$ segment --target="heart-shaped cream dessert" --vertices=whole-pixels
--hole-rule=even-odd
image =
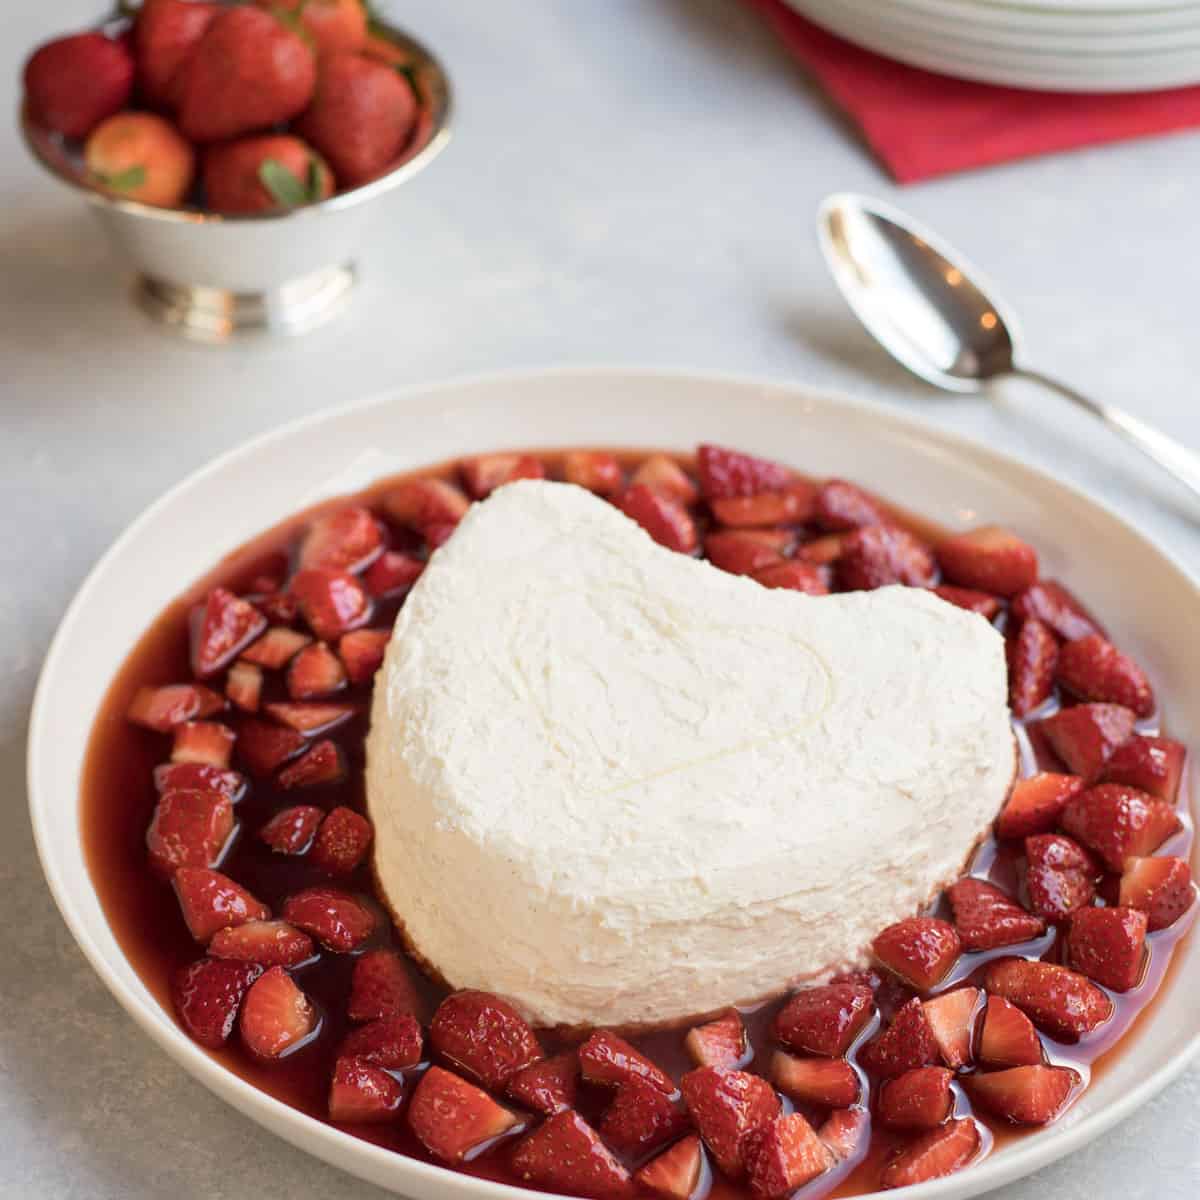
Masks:
[[[663,548],[613,506],[572,485],[516,482],[474,506],[422,575],[402,610],[377,684],[368,745],[367,786],[379,886],[415,952],[455,987],[477,987],[508,995],[538,1024],[642,1025],[674,1022],[736,1001],[753,1001],[859,961],[881,928],[916,911],[958,873],[1004,801],[1015,770],[1002,638],[986,621],[921,590],[900,587],[819,598],[768,588]]]

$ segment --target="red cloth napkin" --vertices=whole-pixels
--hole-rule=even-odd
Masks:
[[[856,122],[870,147],[899,182],[908,183],[958,171],[1051,152],[1200,126],[1200,86],[1133,94],[1071,94],[1024,90],[959,80],[889,60],[832,35],[792,11],[780,0],[747,0],[764,16],[796,59],[803,62],[836,103]]]

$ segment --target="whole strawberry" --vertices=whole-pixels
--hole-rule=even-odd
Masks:
[[[24,85],[32,116],[38,123],[69,138],[85,138],[102,120],[123,108],[131,95],[134,77],[134,62],[127,46],[100,33],[92,32],[60,38],[41,46],[25,64]]]
[[[341,54],[323,63],[313,102],[298,124],[298,131],[320,151],[331,164],[341,187],[353,187],[375,178],[395,161],[412,134],[417,116],[417,101],[410,84],[397,70],[371,58],[356,54]]]
[[[306,41],[278,17],[255,7],[234,7],[219,14],[200,41],[186,71],[179,126],[192,141],[206,142],[235,137],[287,121],[305,109],[312,97],[316,79],[315,56]]]
[[[209,148],[204,157],[203,178],[207,208],[224,213],[247,213],[295,207],[325,199],[334,191],[332,174],[322,158],[300,138],[283,135],[265,135],[219,144]]]
[[[138,14],[133,30],[139,88],[147,102],[153,106],[176,112],[182,101],[187,66],[201,39],[220,12],[220,5],[202,0],[145,0]]]
[[[194,172],[194,155],[191,145],[162,117],[150,113],[122,112],[108,118],[95,128],[85,144],[84,157],[90,179],[104,190],[118,196],[153,205],[172,207],[180,204],[190,188]]]
[[[366,44],[368,23],[366,10],[361,0],[254,0],[260,7],[296,15],[306,33],[312,40],[320,57],[327,57],[339,53],[359,51]]]

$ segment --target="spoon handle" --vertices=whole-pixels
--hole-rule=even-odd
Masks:
[[[1110,429],[1125,438],[1200,498],[1200,455],[1176,442],[1163,433],[1121,409],[1092,399],[1053,378],[1031,369],[1016,368],[1013,374],[1044,385],[1104,422]]]

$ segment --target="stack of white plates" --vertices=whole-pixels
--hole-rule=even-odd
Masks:
[[[1200,83],[1200,0],[786,0],[795,10],[832,32],[859,45],[905,63],[957,77],[1019,87],[1071,92],[1143,91]]]

